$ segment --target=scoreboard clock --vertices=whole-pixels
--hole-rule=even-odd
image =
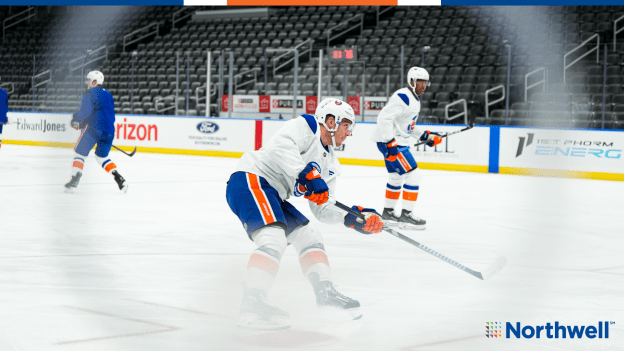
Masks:
[[[329,55],[331,60],[341,61],[345,60],[352,61],[357,61],[357,50],[354,48],[332,48],[334,49],[329,49]]]

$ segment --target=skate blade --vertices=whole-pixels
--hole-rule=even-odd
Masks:
[[[291,328],[291,324],[289,318],[277,318],[273,320],[269,321],[262,320],[258,319],[256,315],[250,314],[244,314],[240,316],[236,326],[243,329],[258,330],[279,330]]]
[[[400,223],[398,222],[387,220],[383,220],[384,226],[395,228],[399,227]]]
[[[127,193],[129,186],[130,185],[124,185],[121,190],[123,193]]]
[[[347,322],[353,320],[357,320],[362,318],[362,314],[359,308],[346,309],[340,309],[340,308],[325,306],[327,307],[319,307],[319,313],[322,319],[327,321],[338,322]]]
[[[74,188],[65,188],[64,192],[67,193],[74,193]]]
[[[426,229],[426,225],[416,225],[404,223],[401,223],[399,226],[400,229],[413,230],[424,230]]]

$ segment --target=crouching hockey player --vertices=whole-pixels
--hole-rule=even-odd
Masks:
[[[378,116],[376,128],[373,138],[384,157],[387,170],[389,174],[382,216],[388,225],[398,225],[403,228],[407,228],[423,230],[426,228],[426,221],[414,215],[413,211],[418,197],[421,175],[410,147],[410,138],[418,138],[422,141],[427,141],[426,145],[432,147],[439,144],[442,139],[439,134],[428,131],[422,133],[415,127],[420,113],[420,98],[429,84],[429,74],[425,69],[418,67],[412,67],[408,72],[407,77],[408,87],[397,90],[391,97]],[[396,213],[396,208],[402,191],[403,196],[402,213]]]
[[[75,155],[72,167],[72,178],[65,186],[66,192],[72,192],[78,185],[81,178],[85,160],[92,148],[97,144],[95,155],[96,159],[105,171],[112,175],[120,190],[125,193],[128,189],[128,185],[124,178],[118,172],[116,166],[108,156],[111,149],[115,131],[114,126],[115,119],[114,100],[111,94],[100,86],[105,81],[102,73],[98,71],[92,71],[87,75],[86,82],[89,91],[82,97],[80,110],[72,116],[71,125],[73,129],[82,130],[74,149]]]
[[[267,303],[269,290],[278,272],[281,257],[289,243],[296,248],[304,276],[309,280],[316,296],[317,306],[322,310],[328,309],[353,319],[361,318],[360,303],[338,292],[334,285],[321,233],[308,219],[286,200],[291,196],[304,196],[309,202],[312,213],[321,222],[334,224],[341,223],[364,234],[379,233],[384,225],[376,210],[353,206],[353,210],[366,214],[366,220],[360,220],[332,205],[335,195],[337,178],[340,174],[340,165],[334,152],[352,132],[355,125],[354,112],[348,104],[340,100],[329,98],[321,101],[314,116],[305,114],[287,122],[268,143],[259,150],[244,153],[235,172],[228,182],[226,193],[227,201],[231,209],[240,219],[249,237],[257,247],[252,253],[247,265],[247,276],[238,324],[241,327],[259,329],[281,329],[290,327],[289,313]]]

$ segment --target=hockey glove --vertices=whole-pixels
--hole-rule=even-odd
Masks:
[[[420,138],[420,141],[427,141],[426,145],[430,147],[434,147],[442,142],[442,138],[441,138],[439,133],[427,131],[425,131]]]
[[[75,120],[76,116],[76,114],[73,114],[72,119],[70,123],[71,127],[77,130],[79,130],[83,128],[84,127],[84,123],[83,122],[79,122]]]
[[[385,159],[393,163],[396,159],[398,154],[398,145],[394,137],[391,141],[386,144],[387,148],[387,154]]]
[[[319,205],[324,204],[328,200],[329,190],[326,182],[321,177],[316,168],[313,167],[312,163],[309,163],[298,176],[298,182],[299,190],[303,193],[305,198]]]
[[[373,209],[365,208],[358,206],[353,206],[352,210],[363,214],[367,217],[365,219],[361,219],[350,213],[345,217],[344,224],[349,228],[354,229],[359,232],[365,234],[379,233],[383,228],[384,223],[382,221],[381,215]]]

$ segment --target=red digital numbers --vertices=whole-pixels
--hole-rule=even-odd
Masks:
[[[354,58],[354,53],[353,49],[346,49],[344,50],[332,50],[331,54],[333,59],[342,59],[353,60]]]

